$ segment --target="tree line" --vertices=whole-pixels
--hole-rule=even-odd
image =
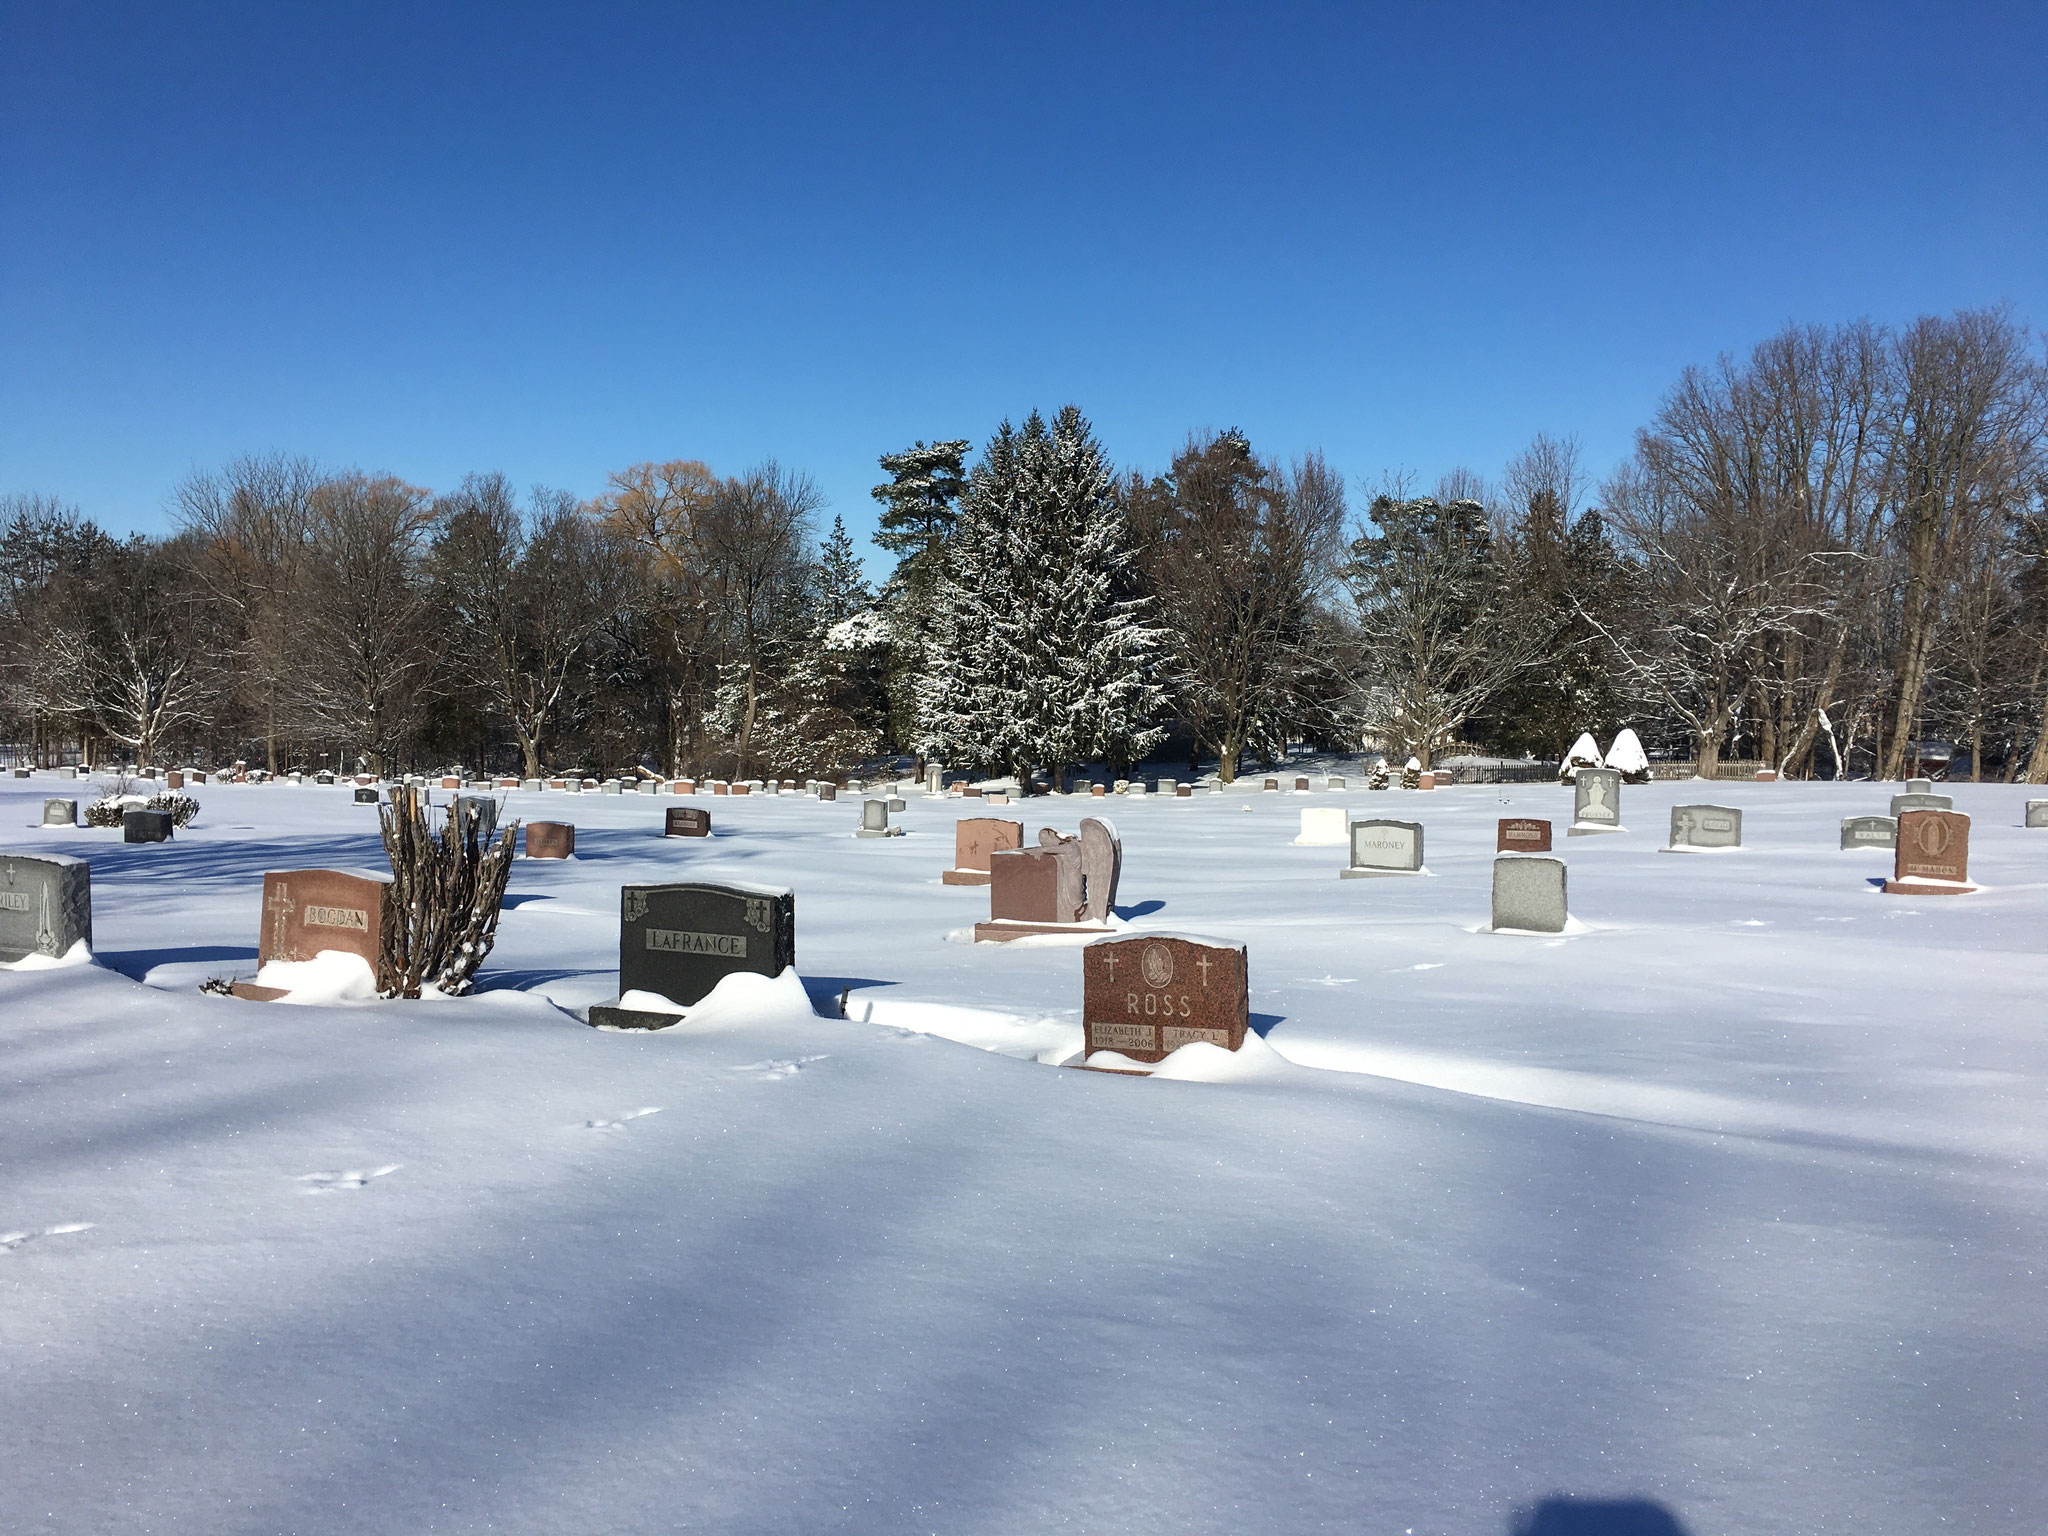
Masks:
[[[1573,440],[1540,436],[1493,480],[1457,469],[1425,489],[1397,472],[1355,492],[1320,455],[1267,456],[1236,431],[1192,434],[1158,474],[1115,467],[1076,407],[1000,424],[984,445],[939,438],[880,456],[878,548],[894,566],[877,585],[810,476],[771,460],[731,476],[687,458],[623,468],[590,500],[482,472],[441,495],[399,479],[270,453],[192,475],[174,490],[172,534],[117,538],[55,498],[15,494],[0,504],[0,727],[23,756],[405,769],[457,763],[483,771],[826,776],[893,753],[1059,782],[1070,770],[1170,758],[1231,777],[1297,743],[1436,761],[1457,751],[1553,759],[1581,732],[1633,726],[1654,754],[1764,759],[1789,775],[1898,777],[1930,738],[1954,742],[1972,774],[2048,782],[2048,374],[2037,336],[1997,309],[1879,325],[1798,326],[1679,377],[1621,465],[1594,487]]]

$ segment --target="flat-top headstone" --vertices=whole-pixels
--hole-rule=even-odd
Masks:
[[[525,829],[525,855],[531,859],[566,859],[574,855],[576,828],[571,824],[543,821],[527,822]]]
[[[2037,828],[2048,827],[2048,800],[2027,800],[2025,807],[2025,818],[2024,825],[2029,828]]]
[[[1497,824],[1497,852],[1515,852],[1534,853],[1549,852],[1552,846],[1552,828],[1549,820],[1534,818],[1500,818]]]
[[[1890,850],[1897,848],[1898,821],[1890,816],[1862,815],[1844,818],[1841,823],[1840,848],[1845,849],[1872,847]]]
[[[78,800],[51,798],[44,801],[42,826],[73,826],[77,825]]]
[[[972,817],[956,821],[956,852],[954,868],[942,873],[942,883],[949,885],[987,885],[991,883],[991,856],[996,852],[1021,848],[1023,844],[1023,823],[996,818]]]
[[[15,767],[12,771],[12,776],[16,779],[27,779],[31,777],[33,770],[26,767]]]
[[[893,813],[901,813],[907,810],[907,802],[899,796],[888,799],[887,804],[889,810]]]
[[[1438,776],[1435,770],[1421,772],[1418,776],[1416,787],[1420,790],[1433,791],[1438,785]]]
[[[862,824],[855,835],[864,838],[883,838],[903,835],[903,829],[890,826],[890,801],[879,798],[869,798],[862,801]]]
[[[1742,846],[1742,812],[1735,808],[1701,804],[1671,807],[1669,848],[1674,850],[1690,848],[1701,849],[1738,848]]]
[[[837,786],[829,782],[819,785],[818,797],[821,801],[836,802]]]
[[[379,792],[373,787],[364,787],[358,786],[353,791],[353,803],[359,804],[375,805],[379,803]]]
[[[81,859],[50,856],[0,855],[0,962],[16,962],[31,956],[62,957],[80,940],[90,945],[92,936],[89,864]]]
[[[1958,894],[1970,891],[1967,866],[1970,822],[1968,815],[1942,810],[1910,810],[1900,815],[1894,877],[1884,885],[1887,894]]]
[[[1619,807],[1622,778],[1619,770],[1587,768],[1578,771],[1574,777],[1574,821],[1567,834],[1619,831]]]
[[[463,780],[457,775],[442,775],[438,784],[441,789],[450,791],[462,789]]]
[[[1419,873],[1424,865],[1424,828],[1419,822],[1375,818],[1353,822],[1350,827],[1351,866],[1339,872],[1345,878],[1411,875]]]
[[[1910,810],[1930,810],[1953,811],[1953,800],[1952,796],[1930,793],[1910,793],[1893,796],[1890,803],[1890,814],[1895,818]]]
[[[1933,780],[1926,778],[1910,778],[1906,783],[1905,792],[1911,794],[1928,794],[1933,793]]]
[[[173,791],[180,790],[184,787],[185,777],[182,772],[173,770],[167,773],[165,777],[165,784],[167,789]]]
[[[1349,839],[1348,814],[1342,806],[1305,807],[1300,813],[1300,825],[1295,844],[1302,846],[1343,846]]]
[[[1100,940],[1083,949],[1083,993],[1084,1057],[1106,1049],[1140,1062],[1156,1063],[1184,1045],[1203,1041],[1233,1051],[1241,1049],[1248,1027],[1248,963],[1245,945],[1160,935],[1138,935]]]
[[[688,882],[671,884],[624,886],[621,893],[620,992],[648,991],[686,1008],[702,1000],[727,975],[746,972],[773,978],[795,963],[794,897],[789,889],[753,885]],[[592,1024],[603,1022],[593,1008]]]
[[[635,782],[633,786],[633,792],[638,794],[651,795],[658,794],[660,787],[658,781],[651,779],[642,779]]]
[[[262,916],[258,949],[260,961],[307,961],[328,950],[360,956],[375,974],[381,991],[391,980],[380,961],[385,924],[390,921],[391,883],[335,870],[314,869],[266,873],[264,878]]]
[[[1563,932],[1568,918],[1566,866],[1561,859],[1546,856],[1502,855],[1494,860],[1492,894],[1492,929],[1548,933]]]
[[[670,807],[665,814],[664,837],[705,837],[711,834],[711,818],[708,810],[696,807]]]
[[[1056,834],[1036,847],[997,851],[991,855],[991,923],[977,926],[978,939],[982,928],[1001,924],[1068,925],[1084,921],[1087,913],[1082,853],[1078,840]]]
[[[601,793],[607,795],[621,795],[625,792],[622,782],[616,779],[611,779],[603,782],[599,789]]]
[[[489,795],[461,795],[456,800],[458,818],[465,829],[474,825],[480,845],[488,842],[495,836],[498,808],[497,801]]]
[[[1176,798],[1192,798],[1194,791],[1193,786],[1185,784],[1177,784],[1174,793]]]
[[[170,841],[173,835],[173,821],[169,812],[135,808],[129,808],[122,813],[123,843],[153,843]]]
[[[1106,797],[1107,788],[1102,782],[1092,782],[1089,787],[1089,793],[1091,797]]]

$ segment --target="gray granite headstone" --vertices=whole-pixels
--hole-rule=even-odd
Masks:
[[[772,977],[795,963],[794,898],[790,890],[763,886],[687,882],[621,888],[620,992],[651,992],[687,1008],[699,1002],[727,975],[746,972]],[[591,1025],[655,1029],[675,1022],[674,1016],[600,1004],[590,1010]]]
[[[1890,815],[1895,818],[1907,810],[1954,810],[1953,797],[1929,792],[1913,792],[1892,797],[1890,805]]]
[[[496,829],[497,801],[488,795],[461,795],[456,801],[460,823],[464,828],[473,823],[476,827],[479,844],[486,844],[493,838]]]
[[[173,834],[173,822],[169,812],[129,807],[122,815],[123,843],[153,843],[170,841]]]
[[[528,792],[538,792],[543,790],[545,786],[545,781],[538,779],[527,779],[521,781],[521,790]]]
[[[2028,800],[2025,807],[2025,826],[2029,828],[2048,828],[2048,800]]]
[[[82,859],[48,856],[0,855],[0,961],[13,962],[35,955],[61,958],[81,939],[89,945],[92,937],[89,864]]]
[[[358,785],[353,792],[354,803],[359,804],[378,805],[380,796],[377,788]]]
[[[657,781],[649,779],[641,779],[636,783],[635,792],[642,794],[652,795],[657,793],[659,788]]]
[[[600,788],[602,794],[611,795],[621,795],[623,791],[622,781],[611,779],[603,782]]]
[[[1906,793],[1913,794],[1928,794],[1933,793],[1933,780],[1925,778],[1914,778],[1906,781]]]
[[[1339,872],[1345,878],[1411,875],[1419,873],[1424,865],[1424,829],[1421,823],[1390,819],[1367,819],[1350,823],[1350,866]]]
[[[44,801],[42,826],[73,826],[77,825],[78,802],[73,799],[50,798]]]
[[[1563,932],[1568,918],[1566,864],[1560,859],[1539,855],[1502,855],[1494,859],[1492,897],[1492,928],[1548,933]]]
[[[903,798],[889,798],[887,805],[890,812],[895,813],[903,813],[907,808],[907,803]]]
[[[1672,806],[1670,817],[1670,847],[1674,849],[1691,848],[1708,849],[1742,847],[1742,811],[1735,808],[1711,805]]]
[[[862,824],[855,835],[864,838],[883,838],[902,835],[903,829],[891,827],[889,821],[890,803],[883,799],[864,799],[862,803]]]
[[[1619,809],[1622,778],[1619,770],[1586,768],[1578,771],[1574,777],[1574,823],[1567,831],[1571,834],[1620,831]]]
[[[1841,849],[1877,848],[1889,851],[1897,849],[1898,821],[1889,816],[1860,815],[1844,818],[1841,823],[1840,844]]]

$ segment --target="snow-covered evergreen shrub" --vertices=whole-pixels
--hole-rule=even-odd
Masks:
[[[1412,755],[1403,768],[1401,776],[1401,784],[1404,789],[1418,789],[1421,770],[1419,759]]]
[[[1369,771],[1367,787],[1370,790],[1385,790],[1389,787],[1390,771],[1386,759],[1382,757],[1375,760]]]
[[[128,807],[120,797],[109,797],[93,802],[85,808],[84,817],[87,826],[97,828],[119,828],[122,824],[123,813]]]
[[[174,827],[182,828],[190,824],[201,807],[196,799],[178,792],[164,792],[151,797],[146,801],[145,809],[170,813]]]

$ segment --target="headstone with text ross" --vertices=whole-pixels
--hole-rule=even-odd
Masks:
[[[1894,877],[1883,886],[1887,894],[1925,895],[1972,893],[1967,870],[1970,824],[1968,815],[1939,809],[1915,809],[1900,815]]]
[[[773,978],[795,964],[794,896],[785,888],[729,883],[688,882],[671,884],[624,886],[621,892],[620,1001],[591,1007],[589,1021],[594,1027],[660,1028],[677,1022],[677,1014],[633,1006],[635,993],[648,994],[685,1009],[702,1001],[726,976],[745,972]]]
[[[1568,919],[1566,866],[1562,860],[1554,857],[1509,854],[1495,857],[1493,868],[1491,923],[1493,930],[1544,933],[1563,932]]]
[[[90,945],[92,939],[90,873],[87,861],[64,856],[0,855],[0,962],[12,963],[34,956],[58,959],[80,942]]]
[[[1666,851],[1736,849],[1742,847],[1742,812],[1737,808],[1709,805],[1682,805],[1672,807],[1670,814],[1670,839]]]
[[[262,920],[257,953],[261,962],[311,960],[324,951],[356,955],[369,965],[380,991],[387,989],[392,979],[381,958],[385,925],[392,920],[390,882],[335,870],[313,869],[266,873],[263,885]],[[232,987],[235,996],[254,1001],[272,1000],[285,994],[278,989],[252,982],[239,982]]]
[[[1365,819],[1350,825],[1350,866],[1339,872],[1345,878],[1418,875],[1424,869],[1424,829],[1421,823],[1389,819]]]
[[[525,828],[525,856],[530,859],[566,859],[573,856],[575,851],[576,827],[571,824],[542,821],[528,822]]]
[[[1841,819],[1840,848],[1844,850],[1859,848],[1877,848],[1893,851],[1897,846],[1898,822],[1894,817],[1874,815],[1860,815]]]
[[[1241,1048],[1249,1027],[1247,950],[1243,944],[1151,934],[1101,939],[1083,949],[1084,1060],[1106,1050],[1140,1063],[1158,1063],[1185,1044],[1208,1043],[1233,1052]]]
[[[73,799],[48,798],[44,802],[42,825],[71,827],[77,825],[78,802]]]
[[[664,837],[708,837],[711,832],[711,819],[708,810],[696,807],[671,807],[665,813]]]
[[[1622,778],[1619,770],[1600,768],[1584,768],[1574,774],[1574,822],[1568,829],[1568,836],[1620,832],[1619,807]]]
[[[991,856],[997,852],[1021,848],[1023,843],[1023,823],[988,817],[968,817],[956,821],[956,846],[955,867],[941,873],[942,884],[960,886],[983,886],[991,883]]]
[[[1497,852],[1536,853],[1549,852],[1552,847],[1552,827],[1548,820],[1532,818],[1500,818],[1497,824]]]

